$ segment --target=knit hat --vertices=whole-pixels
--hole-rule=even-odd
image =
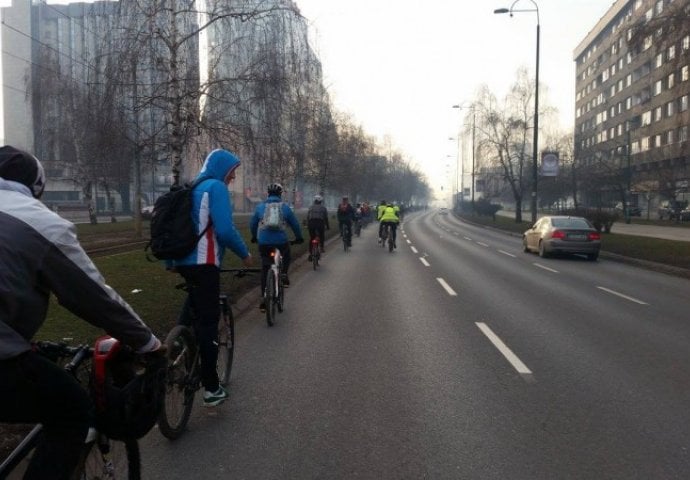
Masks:
[[[40,162],[35,156],[11,146],[7,145],[0,147],[0,177],[6,180],[20,183],[28,187],[35,198],[39,198],[43,192],[45,185],[45,175],[44,170]]]

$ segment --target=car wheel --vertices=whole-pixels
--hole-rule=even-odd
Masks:
[[[548,256],[548,254],[545,248],[543,241],[540,241],[539,244],[538,253],[541,258],[547,258]]]
[[[597,253],[593,253],[591,254],[587,254],[587,259],[590,261],[596,261],[598,258],[599,254]]]
[[[523,252],[528,253],[530,252],[530,250],[527,244],[527,240],[524,236],[523,238]]]

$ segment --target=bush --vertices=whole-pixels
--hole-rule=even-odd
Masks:
[[[564,212],[563,215],[578,216],[583,217],[590,221],[598,232],[610,233],[614,223],[619,220],[619,216],[617,213],[596,209],[569,209]]]
[[[502,206],[499,204],[495,204],[491,203],[488,199],[482,198],[477,200],[476,200],[474,205],[475,213],[480,216],[489,216],[495,219],[495,216],[498,211],[502,209]]]

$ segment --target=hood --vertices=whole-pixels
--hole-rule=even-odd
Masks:
[[[229,172],[239,166],[240,162],[239,158],[229,151],[221,149],[216,149],[209,153],[205,160],[203,165],[195,181],[211,178],[223,181]]]

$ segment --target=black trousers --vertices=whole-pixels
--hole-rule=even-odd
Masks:
[[[262,293],[265,292],[266,286],[266,277],[271,265],[273,264],[273,260],[270,254],[273,248],[278,248],[282,256],[282,269],[281,273],[287,274],[291,259],[290,246],[288,242],[283,244],[275,245],[259,245],[259,251],[262,261],[261,288]]]
[[[207,391],[217,391],[219,383],[216,367],[218,355],[218,324],[220,313],[219,299],[220,289],[220,270],[214,265],[177,266],[177,271],[181,274],[189,286],[187,302],[184,308],[192,311],[194,320],[192,324],[199,347],[202,384]]]
[[[308,227],[310,238],[314,238],[318,235],[322,249],[325,244],[325,221],[318,219],[313,219],[308,221]]]
[[[66,371],[48,359],[34,352],[26,352],[14,358],[0,361],[0,423],[41,423],[43,427],[42,436],[24,478],[31,480],[67,480],[78,463],[89,428],[93,423],[93,405],[85,389]]]
[[[384,221],[380,223],[380,231],[381,233],[387,224],[391,227],[391,233],[394,244],[396,243],[397,231],[398,222]]]

